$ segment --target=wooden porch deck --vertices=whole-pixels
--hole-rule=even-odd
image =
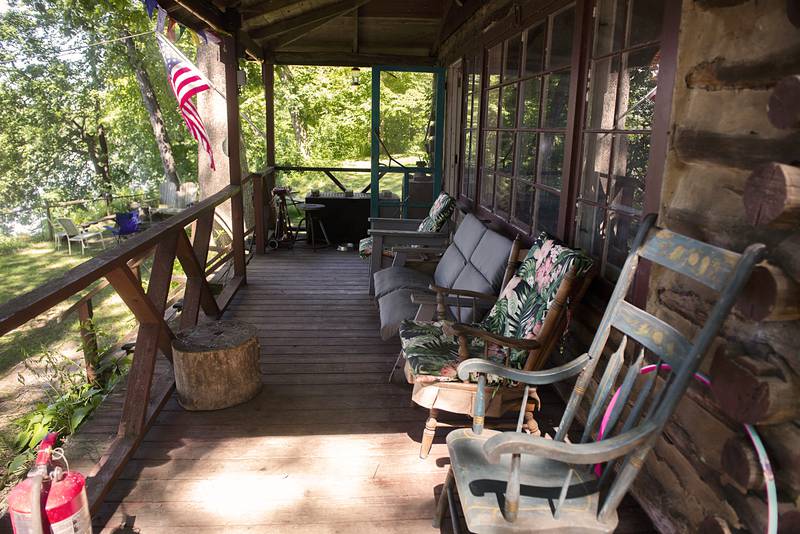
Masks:
[[[435,532],[430,523],[449,461],[442,431],[426,461],[417,457],[426,411],[410,405],[409,386],[386,381],[400,346],[396,339],[385,343],[379,338],[377,312],[367,292],[367,265],[354,254],[300,247],[292,251],[282,250],[255,257],[247,269],[248,285],[240,290],[226,315],[258,325],[262,348],[263,392],[246,404],[216,412],[187,413],[171,398],[106,498],[94,520],[97,531],[154,533],[319,532],[373,533],[380,532]],[[87,451],[114,433],[122,396],[120,391],[82,430],[73,449]],[[620,509],[622,520],[619,532],[653,532],[653,527],[632,499]],[[100,450],[73,460],[87,473],[88,463]],[[550,403],[558,413],[557,399]]]

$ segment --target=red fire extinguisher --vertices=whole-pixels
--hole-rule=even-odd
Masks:
[[[40,444],[34,467],[29,471],[27,478],[14,487],[8,496],[9,513],[15,534],[91,534],[91,522],[84,478],[80,473],[63,469],[60,465],[54,465],[53,452],[58,433],[49,433]]]

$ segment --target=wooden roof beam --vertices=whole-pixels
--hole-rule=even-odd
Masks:
[[[316,23],[323,24],[333,18],[351,11],[369,2],[371,0],[344,0],[331,4],[287,19],[276,22],[263,27],[247,31],[252,38],[257,40],[268,39],[272,40],[285,33],[300,29],[301,27],[312,26]]]

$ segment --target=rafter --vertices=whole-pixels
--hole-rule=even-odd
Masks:
[[[306,26],[320,25],[338,16],[351,11],[369,2],[371,0],[343,0],[332,4],[330,4],[287,19],[282,20],[266,26],[249,30],[248,33],[253,39],[259,40],[266,39],[273,40],[285,33],[294,31]]]

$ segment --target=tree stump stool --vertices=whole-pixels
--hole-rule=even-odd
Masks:
[[[173,343],[174,371],[179,404],[185,409],[193,411],[221,409],[243,403],[256,395],[262,386],[259,362],[260,350],[256,328],[249,324],[237,321],[225,320],[201,324],[178,333]]]

